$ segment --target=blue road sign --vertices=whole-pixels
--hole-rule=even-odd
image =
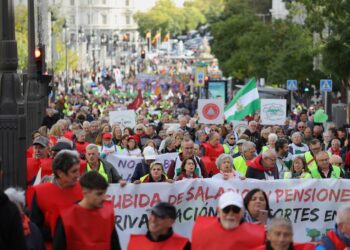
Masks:
[[[297,90],[297,80],[287,80],[287,89],[290,90],[294,91]]]
[[[320,81],[320,91],[323,92],[332,92],[332,80],[330,79],[323,79],[321,80]]]

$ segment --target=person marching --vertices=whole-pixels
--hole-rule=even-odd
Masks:
[[[116,250],[121,249],[114,223],[114,212],[112,202],[104,200],[108,185],[104,177],[95,171],[84,173],[79,181],[83,191],[83,198],[81,201],[66,209],[61,211],[60,216],[57,222],[53,243],[53,250],[63,250],[67,249],[74,250],[91,250],[95,249],[104,250],[108,250],[112,249]]]
[[[136,235],[132,234],[128,246],[127,250],[136,250],[140,249],[147,250],[163,249],[180,250],[191,250],[191,245],[187,238],[181,236],[173,232],[172,226],[175,222],[176,218],[176,210],[174,206],[166,202],[158,202],[154,207],[150,209],[150,213],[148,217],[148,231],[146,235]]]

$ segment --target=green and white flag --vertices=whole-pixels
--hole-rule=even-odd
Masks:
[[[244,86],[238,91],[230,103],[226,106],[224,110],[224,114],[228,122],[235,120],[241,120],[245,118],[245,117],[254,113],[260,109],[260,101],[257,87],[255,78],[253,78]]]

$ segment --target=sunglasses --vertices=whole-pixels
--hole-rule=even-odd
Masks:
[[[233,205],[229,205],[231,206],[227,206],[221,210],[223,211],[223,212],[227,214],[231,211],[233,211],[233,213],[239,213],[241,210],[242,209],[238,207]]]

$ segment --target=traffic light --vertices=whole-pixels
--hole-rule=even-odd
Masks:
[[[141,53],[141,58],[144,59],[145,59],[146,54],[145,50],[142,50]]]
[[[39,47],[35,49],[34,54],[35,61],[36,67],[36,69],[38,76],[42,76],[45,71],[45,52],[43,47]]]

